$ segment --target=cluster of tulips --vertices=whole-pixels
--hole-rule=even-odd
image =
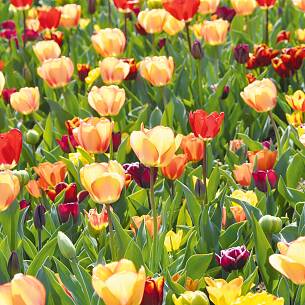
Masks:
[[[302,305],[305,301],[305,154],[305,90],[303,61],[305,57],[304,0],[114,0],[52,1],[10,0],[0,2],[0,301],[0,305],[209,305]]]

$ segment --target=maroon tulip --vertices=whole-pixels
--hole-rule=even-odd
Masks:
[[[20,210],[22,210],[29,206],[30,206],[30,203],[26,201],[28,200],[23,199],[19,202],[19,206]]]
[[[38,11],[38,18],[40,26],[44,29],[56,29],[58,26],[60,21],[61,15],[61,11],[55,8],[46,9],[42,8],[39,8]]]
[[[3,29],[15,30],[16,28],[15,22],[12,20],[7,20],[3,22],[2,22],[0,27]]]
[[[45,218],[46,208],[41,204],[35,208],[34,215],[34,225],[37,230],[42,230],[43,226],[45,226],[45,222],[46,222]]]
[[[121,143],[121,132],[116,132],[118,133],[113,132],[112,134],[112,138],[113,150],[115,152],[117,152],[119,147]],[[105,152],[109,153],[109,147],[108,150]]]
[[[265,170],[258,170],[252,174],[255,184],[255,185],[259,190],[263,192],[267,192],[268,191],[267,182],[267,178],[271,188],[273,188],[276,186],[278,177],[277,176],[276,172],[272,169],[264,171]]]
[[[190,21],[197,12],[200,5],[200,0],[186,0],[188,1],[182,0],[163,0],[163,7],[173,16],[177,19],[179,20]]]
[[[266,140],[262,142],[263,147],[269,149],[270,149],[271,145],[271,140]]]
[[[22,149],[22,134],[20,130],[16,129],[13,129],[5,133],[0,134],[0,168],[10,168],[10,169],[16,166],[19,161]]]
[[[140,305],[162,305],[163,299],[164,278],[165,277],[160,277],[156,279],[151,278],[147,278],[145,284],[144,292],[142,301]]]
[[[39,34],[39,33],[35,31],[30,29],[26,29],[24,33],[22,35],[22,40],[26,42],[29,41],[34,41],[38,39],[40,35]]]
[[[250,53],[249,45],[247,44],[238,44],[234,49],[234,57],[236,61],[240,64],[245,64],[249,59],[249,51]]]
[[[137,76],[138,69],[137,67],[137,63],[136,63],[134,58],[125,58],[123,59],[122,60],[122,61],[129,64],[130,69],[129,73],[125,79],[126,80],[135,80]]]
[[[62,151],[66,153],[70,153],[71,152],[71,148],[76,148],[78,145],[75,140],[74,136],[72,135],[64,135],[60,138],[62,139],[56,139],[56,141],[62,150]]]
[[[10,104],[10,99],[11,95],[17,91],[17,89],[15,88],[5,88],[4,90],[3,88],[2,95],[3,99],[6,104]]]
[[[218,18],[221,18],[230,22],[232,21],[236,14],[235,10],[231,8],[224,6],[220,7],[218,7],[216,11],[216,14]]]
[[[245,245],[231,248],[224,250],[221,251],[220,255],[216,254],[216,260],[219,265],[227,272],[232,272],[230,271],[242,269],[245,265],[250,255],[250,252],[246,249]]]
[[[10,0],[10,3],[17,8],[23,8],[31,6],[33,2],[33,0]]]

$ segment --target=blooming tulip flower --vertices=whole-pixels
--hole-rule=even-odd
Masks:
[[[252,177],[253,168],[253,164],[249,163],[245,163],[239,166],[235,165],[235,169],[233,171],[234,178],[238,184],[239,184],[242,186],[246,186],[244,187],[250,186]]]
[[[305,94],[303,91],[299,90],[298,90],[292,95],[285,95],[286,100],[290,107],[295,111],[300,111],[305,112]]]
[[[224,44],[226,41],[227,35],[229,28],[230,24],[228,21],[221,19],[216,19],[218,20],[209,21],[205,20],[201,29],[201,35],[207,44],[214,46]]]
[[[43,29],[55,29],[58,27],[60,20],[61,15],[61,11],[59,9],[52,7],[41,7],[43,8],[38,8],[38,18],[40,26]]]
[[[26,87],[21,89],[17,92],[13,93],[10,98],[10,103],[13,109],[16,111],[25,115],[31,114],[39,109],[40,101],[40,94],[38,88],[39,87],[31,88]]]
[[[258,5],[262,8],[265,9],[269,9],[273,7],[275,5],[276,1],[277,0],[256,0]]]
[[[29,194],[35,198],[40,198],[41,196],[41,192],[38,182],[35,180],[31,180],[27,183],[26,188]]]
[[[232,22],[232,21],[236,14],[236,11],[232,8],[225,6],[221,6],[223,7],[218,7],[216,11],[216,16],[219,18],[221,18],[230,22]]]
[[[27,9],[32,5],[33,1],[34,0],[10,0],[10,3],[17,9],[23,10]]]
[[[0,200],[0,212],[6,210],[13,202],[16,198],[19,193],[20,189],[20,184],[18,179],[12,172],[8,170],[3,170],[5,171],[0,171],[0,191],[1,195]]]
[[[180,146],[184,153],[187,157],[188,161],[197,162],[203,159],[204,153],[205,151],[204,144],[203,140],[197,137],[192,133],[188,135],[183,137]]]
[[[162,305],[163,299],[164,279],[164,277],[160,277],[156,279],[152,278],[147,278],[145,282],[145,285],[143,297],[140,305]]]
[[[91,234],[92,233],[95,235],[102,231],[102,230],[108,226],[108,214],[106,209],[105,206],[104,206],[100,214],[99,212],[98,214],[97,209],[90,209],[88,213],[86,210],[84,211],[86,216],[88,219],[88,226]]]
[[[137,8],[138,8],[139,4],[139,0],[114,0],[114,4],[119,11],[125,13],[129,13],[133,11]]]
[[[179,20],[190,21],[197,12],[199,8],[200,4],[200,0],[190,0],[186,1],[182,0],[162,0],[163,6],[167,11],[177,19]]]
[[[233,7],[235,11],[238,16],[247,16],[252,14],[256,8],[257,7],[257,3],[256,0],[231,0],[232,7]]]
[[[59,46],[61,47],[63,43],[64,35],[62,32],[58,31],[54,31],[50,32],[51,31],[46,31],[43,35],[43,39],[46,40],[53,40],[58,43]]]
[[[136,231],[137,229],[138,231],[142,224],[143,221],[148,232],[150,236],[150,237],[154,237],[153,218],[152,216],[148,215],[143,215],[141,216],[133,216],[132,218],[132,222],[130,225],[130,227],[134,234],[136,235]],[[157,219],[157,231],[159,231],[161,226],[161,216],[158,216]]]
[[[81,182],[84,187],[89,193],[91,197],[96,203],[103,204],[112,204],[118,200],[125,185],[125,173],[123,167],[116,161],[109,161],[109,163],[94,163],[84,166],[80,171],[80,178]]]
[[[259,304],[278,305],[284,305],[284,300],[283,298],[279,298],[275,296],[264,291],[265,292],[257,293],[248,293],[247,295],[239,297],[232,305],[255,305]]]
[[[167,166],[163,167],[161,167],[161,171],[164,177],[165,177],[170,180],[174,180],[179,179],[182,175],[184,171],[185,167],[187,163],[187,158],[184,154],[180,154],[174,156]]]
[[[166,15],[165,21],[163,25],[163,31],[167,33],[167,34],[171,36],[175,35],[179,32],[183,30],[185,26],[185,22],[183,21],[181,21],[173,17],[172,15],[168,14]]]
[[[0,136],[0,170],[3,169],[12,169],[18,164],[20,157],[22,149],[22,133],[17,129],[11,129],[11,130],[5,133],[1,133]]]
[[[276,106],[277,102],[277,89],[273,82],[269,79],[264,79],[261,81],[257,80],[247,86],[240,94],[243,99],[245,103],[258,112],[267,112],[272,110]]]
[[[248,156],[250,163],[252,163],[254,165],[256,161],[256,168],[259,170],[268,170],[273,168],[276,161],[277,155],[277,151],[272,151],[268,149],[264,148],[264,149],[259,151],[253,152],[248,152]]]
[[[232,198],[238,199],[238,200],[247,202],[248,203],[253,206],[256,206],[257,202],[258,204],[258,199],[256,194],[254,193],[256,192],[250,191],[236,190],[232,192],[231,197]],[[234,199],[232,203],[233,206],[237,206],[238,204],[234,202]]]
[[[200,5],[198,11],[199,13],[204,15],[207,14],[214,14],[219,6],[220,0],[200,0]]]
[[[146,277],[144,267],[141,267],[139,271],[137,271],[132,261],[123,259],[118,262],[113,262],[105,265],[99,264],[93,268],[92,277],[92,284],[95,291],[103,300],[106,305],[140,305],[144,291]]]
[[[130,145],[140,161],[142,163],[147,166],[152,167],[163,167],[168,165],[172,159],[175,153],[179,147],[182,139],[182,135],[175,136],[173,131],[169,127],[157,126],[151,129],[152,130],[145,129],[143,123],[141,126],[141,131],[132,131],[130,138]]]
[[[92,35],[91,39],[93,46],[97,53],[104,57],[115,57],[121,55],[124,51],[126,43],[126,39],[124,34],[120,29],[116,28],[110,29],[112,28],[107,28],[105,29],[99,30],[98,32],[93,35]]]
[[[101,76],[104,83],[110,85],[110,84],[114,84],[118,85],[119,84],[129,75],[130,69],[130,65],[122,60],[112,57],[108,57],[104,59],[99,63]]]
[[[61,26],[65,28],[75,28],[78,26],[81,14],[81,6],[76,4],[67,4],[59,8],[61,12],[60,25]]]
[[[267,192],[268,191],[267,184],[267,179],[271,188],[275,188],[278,178],[276,172],[272,169],[269,170],[264,170],[266,171],[260,170],[258,170],[252,174],[255,184],[255,185],[259,190],[263,192]]]
[[[299,111],[297,111],[293,112],[290,116],[290,114],[286,114],[286,118],[288,123],[296,127],[300,126],[304,121],[303,120],[303,112]]]
[[[47,41],[42,41],[38,42],[33,46],[33,50],[35,54],[41,63],[49,59],[54,59],[60,57],[61,53],[61,50],[58,44],[54,40],[51,40]]]
[[[147,33],[151,34],[160,33],[163,31],[163,27],[165,23],[168,13],[163,9],[154,9],[150,10],[146,9],[146,10],[140,12],[138,16],[138,21],[141,26],[145,31]]]
[[[90,65],[88,64],[77,64],[77,68],[78,76],[80,80],[80,81],[84,82],[88,75],[90,71]]]
[[[242,140],[238,139],[233,139],[235,140],[231,140],[230,143],[229,147],[230,151],[231,151],[235,153],[239,150],[244,146],[244,142]]]
[[[15,274],[11,282],[1,285],[0,286],[0,298],[3,305],[35,305],[46,305],[46,291],[42,283],[38,280],[32,276],[26,275],[18,273],[20,274]]]
[[[293,5],[297,6],[296,7],[304,12],[305,12],[305,0],[292,0]]]
[[[167,232],[166,237],[165,235],[164,245],[167,251],[170,252],[179,250],[179,249],[181,245],[183,235],[183,231],[182,230],[178,230],[176,234],[172,229],[171,231]]]

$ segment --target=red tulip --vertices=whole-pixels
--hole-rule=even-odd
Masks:
[[[145,284],[144,292],[142,301],[140,305],[162,305],[163,299],[164,277],[160,277],[156,279],[151,278],[147,278]]]
[[[62,12],[55,8],[49,8],[45,9],[39,9],[38,12],[38,18],[40,25],[43,29],[54,29],[58,27],[60,21],[61,13]]]
[[[274,6],[276,1],[277,0],[257,0],[258,5],[263,8],[270,8]]]
[[[22,149],[22,134],[20,130],[16,129],[13,129],[5,133],[0,134],[0,169],[10,169],[16,166],[19,161]]]
[[[139,6],[139,0],[114,0],[114,3],[116,7],[120,10],[124,12],[130,12],[132,11]]]
[[[17,8],[23,8],[31,6],[33,2],[33,0],[10,0],[10,3]]]
[[[189,21],[197,12],[200,4],[200,0],[186,0],[188,1],[182,0],[163,0],[163,7],[173,16],[177,19],[180,20]]]
[[[192,130],[196,137],[199,137],[205,140],[209,140],[214,138],[215,137],[216,137],[220,130],[224,117],[224,113],[222,111],[220,114],[216,112],[209,114],[203,110],[196,110],[195,112],[191,112],[189,116],[189,120],[191,127]]]

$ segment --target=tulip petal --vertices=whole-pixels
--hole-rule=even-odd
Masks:
[[[11,284],[5,284],[0,286],[0,295],[1,305],[14,305],[13,302],[11,287]]]

